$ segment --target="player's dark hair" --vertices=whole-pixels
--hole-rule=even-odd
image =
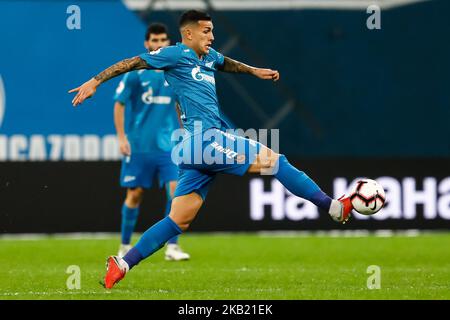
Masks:
[[[179,28],[183,27],[188,24],[195,22],[202,21],[210,21],[212,20],[211,16],[207,13],[203,11],[197,10],[188,10],[181,15],[179,21]]]
[[[168,29],[166,25],[161,23],[153,23],[148,26],[145,36],[145,40],[149,40],[150,38],[150,34],[154,34],[158,35],[160,34],[164,34],[164,33],[168,35]]]

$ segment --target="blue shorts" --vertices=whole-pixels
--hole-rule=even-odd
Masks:
[[[171,161],[171,152],[160,152],[158,153],[132,153],[131,156],[127,156],[122,160],[122,164],[120,182],[121,186],[127,188],[134,188],[138,187],[147,188],[151,188],[153,184],[154,179],[158,177],[160,188],[167,182],[177,180],[178,174],[178,169],[176,164]]]
[[[224,173],[242,176],[246,173],[251,164],[253,164],[261,147],[260,143],[251,139],[239,136],[217,129],[209,129],[203,133],[203,139],[201,134],[188,136],[173,149],[174,161],[178,163],[179,169],[178,183],[175,192],[174,197],[180,196],[196,192],[205,200],[209,188],[217,173]]]

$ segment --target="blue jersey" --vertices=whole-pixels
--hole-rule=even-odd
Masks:
[[[167,152],[171,151],[174,144],[171,141],[171,134],[174,129],[179,128],[173,92],[169,85],[165,80],[163,71],[145,70],[139,70],[130,72],[124,75],[116,91],[114,99],[129,107],[125,115],[125,129],[132,153],[147,153],[160,151]]]
[[[174,92],[176,99],[179,103],[181,108],[181,118],[185,129],[192,133],[194,132],[194,121],[201,121],[202,127],[202,131],[212,128],[227,128],[229,127],[226,121],[222,119],[219,109],[219,105],[216,91],[214,74],[217,70],[224,62],[224,56],[211,48],[208,54],[199,59],[196,53],[189,47],[181,43],[177,43],[176,45],[163,48],[147,53],[140,55],[147,63],[151,68],[164,70],[164,75]]]

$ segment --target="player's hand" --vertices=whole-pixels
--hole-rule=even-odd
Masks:
[[[264,80],[269,80],[278,81],[280,77],[279,72],[276,70],[266,69],[256,68],[255,70],[254,68],[253,74],[257,77]]]
[[[99,81],[93,78],[83,84],[79,87],[73,89],[69,91],[69,93],[76,92],[78,93],[75,96],[72,101],[73,106],[76,106],[80,104],[86,99],[90,98],[91,97],[95,94],[97,88],[100,83]]]
[[[126,137],[119,137],[118,142],[119,140],[119,148],[121,153],[125,156],[130,156],[131,154],[131,148],[129,142]]]

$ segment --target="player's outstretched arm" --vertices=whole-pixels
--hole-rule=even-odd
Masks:
[[[94,95],[98,86],[102,83],[107,81],[112,78],[127,72],[134,70],[145,69],[149,68],[148,64],[140,57],[137,56],[135,57],[123,60],[109,67],[91,79],[80,86],[69,91],[69,93],[78,92],[72,101],[73,106],[76,106],[82,103],[85,99],[89,98]]]
[[[277,81],[280,76],[277,70],[266,69],[253,67],[232,59],[228,57],[224,57],[224,61],[223,65],[218,69],[225,72],[234,73],[245,73],[253,75],[261,79]]]
[[[129,142],[126,136],[125,129],[124,121],[125,117],[125,106],[122,102],[116,101],[114,105],[114,124],[115,126],[118,139],[120,152],[125,156],[127,156],[131,155],[131,150]]]

